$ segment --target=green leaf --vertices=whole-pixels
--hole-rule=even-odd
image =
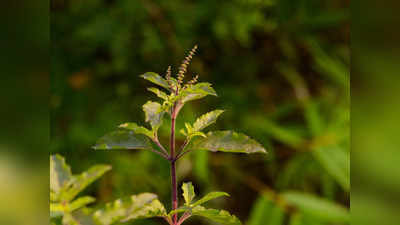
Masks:
[[[237,217],[224,210],[211,209],[207,209],[201,206],[198,206],[192,209],[192,215],[205,217],[215,222],[225,225],[241,225],[241,223]]]
[[[153,147],[152,146],[149,139],[145,136],[140,134],[136,134],[132,131],[124,129],[120,129],[107,134],[98,140],[96,144],[93,148],[96,150],[122,149],[124,150],[141,149],[150,149]]]
[[[164,207],[157,199],[157,195],[150,193],[143,193],[138,195],[134,195],[128,200],[123,200],[119,199],[111,203],[106,204],[106,206],[102,209],[98,210],[94,213],[94,217],[95,221],[102,225],[108,225],[117,222],[124,222],[133,219],[154,217],[161,216],[166,216],[166,212]]]
[[[138,134],[143,134],[147,136],[152,139],[154,139],[154,133],[146,128],[142,126],[139,126],[135,123],[126,123],[122,124],[118,127],[126,129],[131,130],[135,133]]]
[[[92,197],[88,196],[83,196],[85,197],[81,197],[68,204],[68,208],[69,212],[71,212],[83,207],[91,203],[95,202],[96,199]]]
[[[314,156],[330,175],[335,178],[338,183],[347,191],[351,190],[350,189],[350,155],[338,146],[323,146],[314,148],[312,152]]]
[[[163,121],[164,111],[162,111],[162,107],[159,103],[150,101],[147,102],[147,103],[143,105],[143,110],[145,113],[145,120],[150,123],[152,127],[154,132],[156,132],[161,125]]]
[[[125,222],[136,219],[140,219],[158,217],[167,217],[167,214],[165,208],[162,203],[158,200],[154,200],[149,204],[145,205],[143,208],[136,211],[130,213],[129,216],[122,220],[121,221],[121,222]]]
[[[225,111],[223,110],[215,110],[201,116],[197,119],[193,125],[194,130],[196,131],[200,131],[210,125],[216,122],[217,118]]]
[[[188,87],[183,90],[178,96],[182,103],[186,103],[186,102],[199,99],[209,95],[217,96],[217,95],[214,89],[212,88],[210,83],[198,83],[196,84]]]
[[[166,79],[165,79],[158,74],[153,72],[146,72],[145,74],[141,75],[141,77],[151,82],[167,89],[168,91],[170,88]]]
[[[192,204],[191,203],[191,207],[195,207],[200,205],[206,202],[219,197],[226,196],[230,196],[228,193],[224,192],[212,192],[210,193],[209,193],[205,196],[199,200]]]
[[[56,199],[60,191],[65,187],[72,177],[71,168],[66,164],[65,159],[61,156],[57,154],[55,155],[51,155],[50,158],[50,189],[54,192],[53,199]]]
[[[185,200],[185,205],[188,206],[189,206],[193,199],[194,199],[195,195],[194,188],[191,182],[187,182],[189,183],[183,183],[182,187],[184,200]]]
[[[154,88],[148,88],[148,90],[152,92],[162,99],[165,100],[169,99],[168,98],[168,96],[165,92],[158,90],[160,89]]]
[[[111,166],[105,165],[95,165],[88,170],[84,172],[78,176],[74,176],[74,177],[70,183],[68,190],[62,193],[61,197],[63,200],[70,201],[75,197],[84,189],[89,185],[99,178],[106,172],[110,170],[111,170]]]
[[[217,151],[237,153],[255,153],[259,152],[262,153],[266,153],[266,151],[259,143],[254,140],[243,134],[230,131],[216,131],[208,133],[206,138],[198,139],[192,142],[188,148],[188,149],[199,150],[206,150],[215,152]]]
[[[296,207],[303,213],[310,216],[325,222],[340,223],[348,223],[350,220],[350,214],[348,210],[342,206],[330,201],[318,197],[310,194],[297,192],[287,192],[282,194],[282,197],[290,204]]]

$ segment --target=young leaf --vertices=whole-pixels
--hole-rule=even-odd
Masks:
[[[73,179],[70,184],[69,188],[61,195],[63,200],[69,201],[76,197],[77,193],[78,194],[90,184],[92,183],[100,177],[106,172],[110,170],[112,166],[104,165],[97,165],[92,167],[78,176]]]
[[[96,144],[93,148],[96,150],[122,149],[124,150],[139,149],[150,149],[153,147],[152,146],[149,139],[145,136],[140,134],[136,134],[132,131],[123,129],[120,129],[107,134],[99,139]]]
[[[88,196],[83,196],[85,197],[81,197],[68,204],[68,211],[71,212],[83,207],[91,203],[95,202],[96,199],[92,197]]]
[[[188,206],[189,206],[192,200],[194,199],[195,195],[194,188],[191,182],[187,182],[189,183],[183,183],[182,187],[184,200],[185,200],[185,205]]]
[[[166,80],[162,77],[156,73],[152,72],[146,72],[145,74],[141,75],[141,77],[151,82],[167,89],[168,90],[170,89],[168,84],[167,80]]]
[[[94,214],[94,218],[96,222],[102,225],[108,225],[117,222],[121,222],[133,219],[142,218],[154,217],[159,216],[166,216],[166,212],[164,207],[157,199],[157,195],[150,193],[144,193],[132,196],[129,200],[125,201],[118,199],[112,203],[108,203],[103,209],[97,210]]]
[[[216,122],[217,118],[225,111],[223,110],[215,110],[201,116],[197,119],[193,125],[193,127],[195,131],[199,131]]]
[[[199,99],[204,97],[208,95],[212,95],[217,96],[217,95],[214,89],[212,88],[210,83],[197,83],[196,85],[190,86],[182,91],[178,96],[182,103],[186,103],[186,102]]]
[[[350,220],[350,214],[348,210],[340,205],[339,205],[334,202],[329,201],[310,194],[302,193],[292,191],[294,192],[287,192],[282,194],[282,196],[288,203],[297,207],[301,211],[305,214],[313,217],[322,221],[334,223],[348,223]]]
[[[198,206],[192,209],[192,215],[200,216],[205,217],[215,222],[225,225],[241,225],[241,223],[237,217],[224,210],[211,209],[207,209],[201,206]]]
[[[61,156],[57,154],[55,155],[51,155],[50,158],[50,189],[53,191],[54,195],[53,195],[55,200],[57,198],[56,197],[62,188],[65,187],[72,177],[71,168],[66,164],[65,159]]]
[[[162,107],[159,103],[150,101],[147,102],[147,103],[143,105],[143,110],[145,113],[145,118],[146,122],[150,122],[151,125],[153,129],[153,132],[157,131],[160,126],[161,126],[164,113],[166,112],[162,111]]]
[[[152,139],[154,139],[154,133],[146,128],[142,126],[139,126],[135,123],[126,123],[122,124],[118,127],[126,129],[131,130],[135,133],[138,134],[143,134],[147,136]]]
[[[162,99],[165,100],[169,99],[168,98],[168,96],[165,92],[158,90],[160,89],[154,88],[148,88],[148,90],[152,92]]]
[[[209,193],[205,196],[199,200],[192,204],[191,203],[191,207],[194,207],[202,204],[213,199],[224,196],[231,196],[227,193],[223,192],[213,192]]]
[[[188,149],[199,150],[206,150],[215,152],[217,151],[237,153],[255,153],[259,152],[262,153],[266,153],[266,151],[259,143],[254,140],[243,134],[230,131],[215,131],[208,133],[206,138],[198,139],[192,142]]]

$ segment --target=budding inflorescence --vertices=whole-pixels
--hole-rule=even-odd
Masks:
[[[185,85],[184,88],[186,88],[190,86],[195,84],[196,82],[197,84],[198,78],[200,76],[197,75]]]
[[[190,63],[194,55],[195,54],[198,47],[196,44],[191,51],[190,51],[188,55],[183,61],[179,69],[178,74],[178,83],[181,84],[183,83],[183,79],[187,70],[187,67]]]
[[[172,81],[171,74],[171,66],[168,67],[165,77],[171,89],[178,91],[182,87],[184,76],[185,78],[185,73],[187,72],[187,68],[189,65],[192,59],[195,54],[198,47],[196,44],[191,50],[187,56],[185,58],[179,68],[177,76],[177,81],[174,81],[178,83],[175,85],[174,84]],[[189,87],[190,86],[194,84],[198,81],[198,75],[196,75],[193,79],[188,82],[183,88]],[[178,86],[177,89],[175,89],[175,87],[176,85]]]

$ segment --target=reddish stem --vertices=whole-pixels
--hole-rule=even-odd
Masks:
[[[171,151],[170,155],[171,171],[171,178],[172,194],[171,199],[172,197],[172,210],[174,210],[178,208],[177,187],[176,170],[175,149],[175,133],[176,113],[176,108],[174,105],[174,107],[171,114],[172,123],[171,121],[171,132],[170,147]],[[172,220],[173,220],[173,224],[177,224],[177,214],[174,214]]]

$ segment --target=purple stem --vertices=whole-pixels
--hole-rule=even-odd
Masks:
[[[171,199],[172,197],[172,210],[174,210],[178,208],[177,187],[176,170],[175,149],[175,136],[176,110],[176,106],[174,106],[171,116],[171,132],[170,147],[171,153],[170,153],[171,173],[171,178],[172,194]],[[172,220],[173,220],[173,224],[177,224],[177,214],[174,214]]]
[[[191,216],[191,214],[187,212],[185,212],[179,220],[177,224],[175,225],[180,225],[187,219]]]

